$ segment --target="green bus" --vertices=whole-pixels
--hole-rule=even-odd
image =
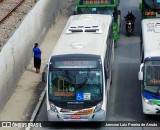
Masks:
[[[118,35],[121,23],[120,24],[121,18],[120,5],[120,0],[77,0],[77,4],[74,14],[102,14],[111,15],[113,18],[113,27],[114,41],[117,41],[118,39]]]
[[[139,4],[139,8],[140,8],[142,14],[140,15],[142,15],[142,19],[151,18],[153,18],[160,17],[160,0],[140,0]]]

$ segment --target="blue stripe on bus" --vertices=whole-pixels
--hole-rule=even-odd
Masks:
[[[143,97],[145,97],[147,99],[152,99],[159,100],[160,99],[160,95],[158,95],[146,92],[143,92]]]

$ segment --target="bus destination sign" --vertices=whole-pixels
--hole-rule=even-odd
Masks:
[[[151,11],[146,11],[144,14],[147,16],[154,16],[155,14],[155,12]]]
[[[111,2],[108,2],[112,0],[83,0],[83,4],[109,4]]]
[[[97,66],[97,61],[93,60],[64,60],[62,61],[55,61],[55,66],[53,67],[58,68],[96,68]]]

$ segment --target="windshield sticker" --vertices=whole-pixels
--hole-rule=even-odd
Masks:
[[[65,96],[70,97],[75,96],[75,93],[73,92],[54,92],[54,96]]]
[[[68,91],[74,92],[72,91],[76,91],[75,90],[74,86],[69,85],[68,89],[70,90]]]
[[[79,101],[83,101],[84,100],[84,96],[83,93],[76,93],[76,100]]]
[[[79,71],[79,74],[87,74],[87,71]]]
[[[97,77],[99,75],[101,74],[96,72]]]
[[[84,93],[84,100],[91,100],[91,93]]]
[[[53,90],[52,85],[49,89],[49,94],[52,94],[53,92]]]

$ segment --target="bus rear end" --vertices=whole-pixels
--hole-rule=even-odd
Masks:
[[[74,14],[98,14],[111,15],[113,19],[112,21],[113,25],[114,40],[117,41],[118,39],[118,35],[121,24],[121,17],[120,4],[120,0],[77,0],[77,6],[75,11]]]

